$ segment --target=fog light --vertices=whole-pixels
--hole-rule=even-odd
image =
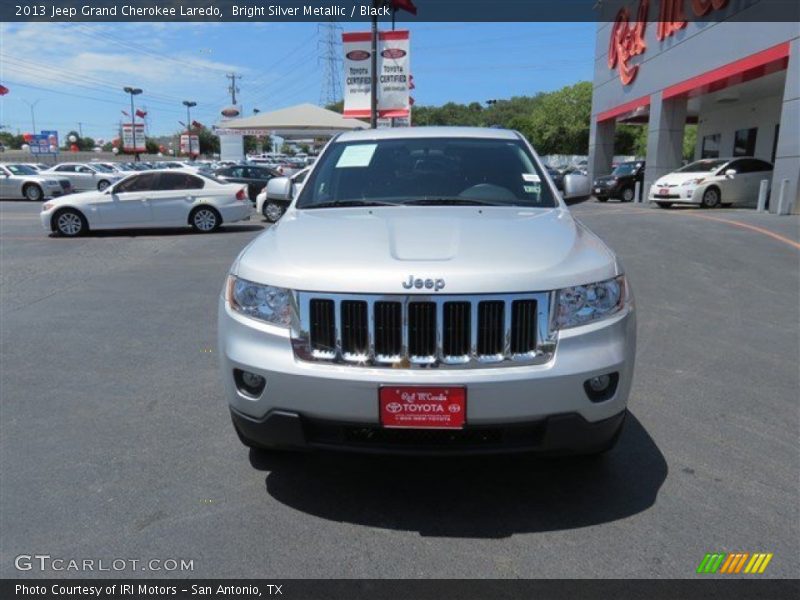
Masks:
[[[599,393],[605,391],[608,387],[610,383],[610,375],[603,375],[601,376],[594,377],[588,380],[588,384],[592,391]]]
[[[609,399],[615,394],[619,377],[617,372],[605,374],[592,377],[584,382],[584,388],[587,395],[592,402],[601,402]]]
[[[257,374],[239,369],[234,369],[233,374],[238,390],[242,393],[249,396],[256,397],[260,396],[264,389],[265,385],[265,378]]]

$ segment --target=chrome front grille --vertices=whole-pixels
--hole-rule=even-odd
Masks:
[[[539,364],[551,359],[556,337],[550,322],[551,293],[537,293],[476,296],[454,295],[357,295],[298,292],[296,300],[298,319],[292,333],[292,341],[296,356],[303,360],[322,361],[360,366],[380,366],[402,368],[425,367],[473,367]]]

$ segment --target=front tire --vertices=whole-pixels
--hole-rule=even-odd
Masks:
[[[88,229],[88,224],[84,216],[77,210],[70,208],[59,210],[53,217],[53,229],[59,235],[65,237],[77,237],[84,234]]]
[[[284,207],[274,202],[266,202],[263,207],[262,210],[263,215],[268,222],[272,223],[276,223],[283,215],[285,211]]]
[[[42,190],[40,186],[36,184],[29,184],[24,187],[23,194],[26,200],[34,202],[42,201],[44,195]]]
[[[101,180],[97,185],[97,189],[100,193],[101,192],[108,188],[110,184],[110,182],[106,180]]]
[[[204,206],[194,209],[190,215],[189,221],[192,227],[196,232],[203,233],[210,233],[217,230],[221,224],[222,220],[217,210],[209,206]]]
[[[627,187],[622,190],[621,198],[623,202],[632,202],[634,199],[634,188]]]
[[[721,198],[719,189],[715,187],[711,187],[704,191],[701,203],[701,207],[708,209],[718,207],[721,203]]]

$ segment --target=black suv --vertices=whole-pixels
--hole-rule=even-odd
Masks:
[[[636,182],[640,183],[640,196],[642,192],[645,166],[645,161],[627,161],[617,165],[610,175],[603,176],[596,178],[593,184],[593,192],[598,201],[605,202],[610,198],[617,198],[624,202],[632,202],[635,198],[635,190]]]

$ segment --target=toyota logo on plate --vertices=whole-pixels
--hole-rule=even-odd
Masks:
[[[347,53],[346,56],[349,60],[358,61],[365,60],[370,57],[370,52],[363,50],[354,50]]]
[[[397,413],[401,411],[402,409],[402,405],[398,402],[392,402],[386,405],[386,407],[387,411],[391,413]]]
[[[381,52],[381,56],[385,58],[394,59],[398,59],[403,57],[407,54],[405,51],[399,48],[387,48]]]

